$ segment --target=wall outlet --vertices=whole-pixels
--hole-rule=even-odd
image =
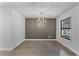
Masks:
[[[52,36],[48,36],[48,38],[52,38]]]

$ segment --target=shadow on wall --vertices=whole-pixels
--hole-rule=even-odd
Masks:
[[[37,18],[25,18],[25,39],[56,39],[56,19],[54,18],[45,18],[45,23],[42,23],[42,19],[39,20],[41,21],[37,21]]]

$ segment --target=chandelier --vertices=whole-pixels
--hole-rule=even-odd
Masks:
[[[37,18],[37,23],[38,27],[43,28],[44,28],[47,21],[46,22],[45,18]],[[44,12],[40,12],[41,17],[43,13]]]
[[[37,22],[42,22],[44,25],[47,21],[46,22],[45,18],[37,18]],[[43,12],[41,10],[40,15],[41,16],[43,16]]]
[[[47,22],[44,18],[37,18],[37,22],[40,23],[40,22],[44,24]]]

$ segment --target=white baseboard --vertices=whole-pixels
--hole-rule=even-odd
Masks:
[[[13,47],[9,48],[0,48],[0,51],[11,51],[17,47],[18,46],[26,40],[22,40],[22,41],[14,45]]]
[[[0,48],[0,51],[12,51],[12,49],[10,48]]]
[[[20,42],[14,45],[13,47],[9,48],[0,48],[0,51],[11,51],[17,47],[18,46],[25,41],[56,41],[56,39],[25,39]]]
[[[18,46],[25,41],[55,41],[59,42],[59,43],[67,48],[74,53],[79,56],[79,53],[67,46],[59,41],[55,39],[24,39],[24,40],[18,43],[11,48],[0,48],[0,51],[11,51],[17,47]]]
[[[25,41],[26,40],[22,40],[22,41],[18,43],[11,48],[11,51],[17,47]]]
[[[25,39],[25,41],[56,41],[56,39]]]
[[[68,49],[74,53],[78,56],[79,56],[79,53],[74,50],[70,47],[69,47],[57,40],[56,39],[57,42],[64,46]]]

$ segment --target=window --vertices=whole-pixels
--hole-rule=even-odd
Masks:
[[[69,40],[71,39],[71,17],[68,17],[68,18],[61,20],[61,37],[62,37]]]

